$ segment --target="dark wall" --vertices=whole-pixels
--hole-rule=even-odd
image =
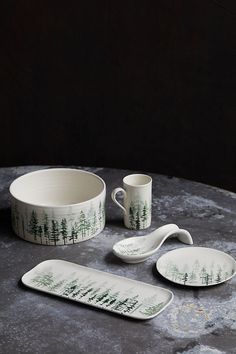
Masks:
[[[130,1],[44,1],[8,0],[0,4],[0,116],[1,120],[0,143],[0,166],[28,164],[70,164],[104,166],[138,169],[194,179],[236,191],[236,3],[232,0],[182,0]]]

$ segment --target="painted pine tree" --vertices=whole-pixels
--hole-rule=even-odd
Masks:
[[[222,277],[222,268],[219,266],[218,265],[216,277],[216,282],[218,283],[222,281],[223,280]]]
[[[42,244],[42,239],[43,229],[41,225],[39,225],[38,228],[38,232],[37,233],[40,239],[40,243]]]
[[[140,230],[141,224],[140,216],[139,209],[136,213],[135,218],[135,228],[138,230]]]
[[[112,308],[115,310],[121,312],[125,311],[127,307],[127,303],[129,299],[130,298],[127,298],[123,299],[117,302],[117,304]]]
[[[202,284],[206,284],[206,277],[207,275],[206,268],[203,266],[200,272],[200,277],[202,280]]]
[[[147,202],[145,201],[142,211],[141,219],[143,228],[145,228],[147,224],[148,214],[148,209]]]
[[[56,245],[59,240],[59,236],[60,234],[59,229],[59,225],[57,220],[51,220],[51,226],[50,241],[51,241]]]
[[[61,228],[60,233],[61,233],[64,244],[64,245],[66,244],[66,240],[68,235],[67,226],[67,222],[66,218],[63,218],[61,221]]]
[[[80,214],[78,230],[81,233],[82,239],[86,237],[86,235],[90,228],[90,224],[86,219],[85,213],[82,211],[81,210]]]
[[[164,303],[162,302],[156,305],[153,305],[149,306],[142,310],[140,310],[141,313],[147,316],[151,316],[155,314],[161,310],[161,309],[164,305]]]
[[[104,221],[104,215],[105,217],[104,212],[104,208],[102,206],[101,200],[99,204],[98,217],[99,227],[100,229],[103,225]]]
[[[50,236],[49,233],[49,223],[47,214],[45,212],[43,219],[43,234],[45,242],[47,245],[50,242],[49,237]]]
[[[96,300],[95,301],[96,303],[104,301],[105,298],[108,297],[111,290],[109,289],[104,290],[101,294],[100,294],[96,296]]]
[[[36,241],[38,228],[38,221],[36,212],[33,210],[31,214],[30,220],[29,223],[29,233],[33,235],[34,236],[34,240]]]
[[[97,231],[98,230],[97,225],[97,216],[95,211],[94,211],[91,223],[92,227],[92,232],[94,235]]]
[[[32,281],[39,287],[45,287],[49,289],[50,289],[53,284],[54,280],[52,272],[47,274],[40,274],[35,277]]]
[[[139,303],[138,298],[140,296],[136,295],[128,299],[127,304],[126,302],[126,307],[124,311],[125,312],[131,313],[132,312],[136,309],[136,307],[138,304]]]
[[[94,288],[94,289],[91,293],[89,298],[88,299],[89,302],[93,302],[96,298],[97,295],[101,289],[99,286],[98,288]]]
[[[63,290],[62,295],[65,296],[69,296],[79,288],[79,287],[77,283],[77,279],[75,279],[67,283],[65,287]]]
[[[182,280],[184,282],[184,286],[188,280],[188,273],[184,273]]]
[[[135,223],[134,210],[134,206],[133,202],[130,203],[129,212],[129,219],[130,225],[132,229],[135,229]]]
[[[78,222],[74,222],[71,227],[71,234],[69,236],[69,241],[73,240],[72,241],[73,244],[76,242],[74,241],[78,239],[79,227],[79,226]]]

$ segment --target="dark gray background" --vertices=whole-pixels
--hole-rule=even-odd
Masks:
[[[0,166],[31,164],[67,164],[114,167],[147,171],[179,176],[200,181],[236,191],[236,136],[236,6],[234,0],[188,0],[174,1],[168,0],[138,1],[50,1],[2,0],[0,6],[0,117],[1,121],[0,138],[1,143]]]

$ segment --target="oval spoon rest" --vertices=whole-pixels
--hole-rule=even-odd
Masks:
[[[181,229],[175,224],[167,224],[157,229],[153,232],[149,234],[144,236],[134,237],[128,238],[118,242],[113,246],[113,253],[127,263],[138,263],[144,261],[155,253],[160,248],[167,238],[173,237],[177,237],[181,242],[192,245],[194,243],[190,234],[187,230]]]

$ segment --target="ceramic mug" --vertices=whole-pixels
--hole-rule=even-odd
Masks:
[[[151,211],[152,189],[152,179],[150,176],[142,174],[133,174],[126,176],[123,180],[123,188],[118,187],[113,190],[111,196],[113,201],[123,210],[124,214],[124,223],[127,228],[138,230],[144,229],[148,228],[151,224]],[[119,192],[123,193],[124,202],[122,206],[117,200],[115,195]]]

